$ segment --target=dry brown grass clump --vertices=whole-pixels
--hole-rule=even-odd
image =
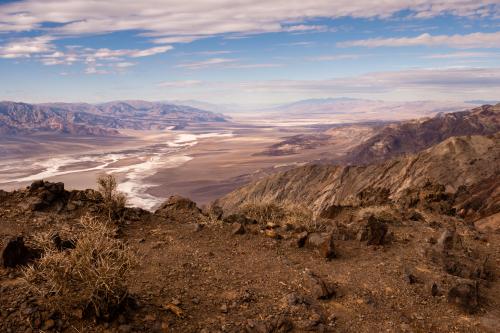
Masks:
[[[104,174],[97,177],[97,182],[98,190],[102,196],[105,207],[108,214],[109,221],[115,216],[119,216],[120,212],[125,208],[126,202],[126,196],[122,193],[117,190],[117,183],[116,178],[112,175],[108,174]]]
[[[318,231],[323,229],[324,225],[322,220],[315,218],[313,212],[305,206],[296,204],[290,204],[270,202],[259,202],[255,201],[253,202],[246,203],[239,208],[239,212],[250,218],[257,220],[259,223],[263,224],[272,223],[280,225],[290,224],[296,227],[303,227],[309,231]]]
[[[115,230],[107,224],[89,216],[81,218],[81,230],[77,233],[75,248],[63,251],[58,250],[50,238],[46,237],[47,242],[39,243],[43,247],[44,255],[34,264],[25,269],[25,280],[30,289],[47,299],[48,306],[65,314],[79,313],[104,318],[111,316],[120,308],[127,296],[127,291],[124,278],[133,266],[134,258],[123,242],[115,238]]]

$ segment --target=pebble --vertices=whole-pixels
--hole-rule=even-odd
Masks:
[[[49,319],[45,321],[42,327],[42,330],[48,330],[54,327],[55,325],[55,321],[51,319]]]

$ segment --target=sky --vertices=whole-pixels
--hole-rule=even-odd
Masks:
[[[115,0],[29,0],[25,1],[0,1],[0,99],[29,102],[99,102],[128,99],[159,100],[197,100],[219,104],[267,105],[312,98],[346,97],[396,101],[433,100],[450,101],[500,100],[500,0],[298,0]]]

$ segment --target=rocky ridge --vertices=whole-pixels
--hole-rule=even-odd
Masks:
[[[371,137],[353,149],[345,158],[345,162],[352,164],[366,164],[384,160],[401,154],[418,152],[453,136],[476,135],[486,135],[493,134],[500,131],[500,104],[495,105],[486,105],[467,111],[456,112],[440,114],[431,118],[426,118],[402,122],[388,125],[379,130]]]
[[[118,129],[132,129],[139,130],[162,129],[173,127],[180,128],[190,123],[207,122],[222,122],[227,120],[224,116],[210,112],[189,107],[169,104],[138,101],[120,101],[101,104],[68,103],[34,104],[7,102],[0,102],[0,135],[28,134],[32,133],[45,132],[76,135],[102,136],[119,134]]]
[[[300,203],[311,208],[316,215],[333,217],[344,209],[377,205],[391,204],[403,207],[442,205],[443,212],[458,213],[467,220],[473,221],[497,213],[500,206],[500,194],[498,190],[500,183],[500,134],[488,136],[453,137],[417,154],[392,159],[382,163],[365,166],[350,166],[308,165],[277,174],[245,186],[221,198],[218,202],[224,209],[231,210],[248,202],[276,202],[286,204],[295,204]],[[474,210],[469,209],[474,206]]]

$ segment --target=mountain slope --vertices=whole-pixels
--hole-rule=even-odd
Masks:
[[[37,132],[52,132],[64,134],[105,136],[106,135],[117,135],[118,131],[104,128],[96,125],[104,122],[97,116],[93,116],[91,121],[78,121],[77,114],[61,108],[33,105],[24,103],[2,102],[0,105],[0,134],[6,135],[27,134]]]
[[[77,135],[118,135],[118,129],[133,129],[137,130],[162,129],[173,126],[180,127],[190,123],[207,122],[223,122],[227,119],[222,115],[186,106],[140,101],[119,101],[95,105],[82,103],[60,103],[34,104],[7,102],[0,102],[0,134],[14,135],[41,132],[53,132]]]
[[[418,196],[429,187],[434,187],[439,194],[454,193],[457,199],[452,203],[458,210],[470,207],[474,201],[474,210],[470,212],[472,218],[498,212],[500,206],[500,133],[492,136],[477,136],[453,137],[420,153],[397,158],[382,163],[365,166],[343,166],[309,165],[280,173],[250,184],[229,194],[218,201],[223,208],[231,210],[247,202],[273,201],[281,203],[302,204],[311,208],[316,214],[327,215],[336,207],[357,207],[375,204],[396,203],[407,204],[412,197]]]
[[[417,152],[440,142],[452,136],[471,135],[486,135],[495,133],[500,130],[500,103],[495,106],[486,105],[467,111],[457,112],[438,115],[432,118],[426,118],[389,125],[385,127],[379,132],[358,146],[346,157],[346,162],[354,164],[361,164],[384,160],[403,153],[408,153]]]

